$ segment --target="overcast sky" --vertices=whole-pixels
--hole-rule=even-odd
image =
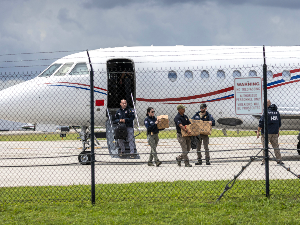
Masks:
[[[87,49],[95,49],[108,47],[131,46],[147,46],[151,45],[160,46],[184,45],[189,46],[232,45],[299,45],[300,27],[299,19],[300,5],[300,0],[213,0],[209,1],[201,0],[76,0],[0,0],[0,67],[9,67],[17,65],[48,65],[58,58],[70,53],[41,54],[26,55],[18,53],[31,53],[47,51],[59,51],[63,50],[76,52]],[[31,62],[18,62],[26,59],[38,60]],[[31,67],[28,71],[34,71],[39,68]],[[0,73],[10,69],[0,68]],[[13,63],[3,61],[18,61]],[[6,54],[18,54],[10,56]]]

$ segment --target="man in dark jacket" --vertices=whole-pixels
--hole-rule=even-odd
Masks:
[[[200,135],[196,137],[200,140],[197,143],[197,152],[198,162],[194,164],[197,165],[202,165],[202,161],[201,146],[202,140],[204,145],[205,153],[206,165],[211,165],[210,160],[209,150],[208,146],[209,142],[209,136],[200,134]],[[192,119],[197,120],[209,121],[210,125],[215,126],[215,121],[212,115],[207,112],[207,105],[205,104],[201,104],[200,107],[200,111],[197,112],[192,118]]]
[[[279,112],[277,111],[277,107],[275,104],[271,104],[271,100],[267,100],[268,114],[268,139],[274,149],[275,155],[277,160],[277,164],[284,164],[281,160],[281,154],[279,148],[278,140],[280,127],[281,127],[281,118]],[[264,114],[263,114],[260,119],[257,134],[257,138],[259,138],[259,133],[261,130],[262,135],[261,139],[263,147],[264,145]],[[264,160],[263,158],[262,165],[264,164]],[[264,153],[264,158],[265,156],[265,151]]]
[[[186,167],[192,167],[189,162],[188,154],[191,148],[191,141],[190,136],[182,136],[181,130],[184,130],[189,134],[192,132],[187,130],[186,125],[187,125],[191,124],[188,118],[184,113],[185,113],[185,109],[186,107],[181,104],[177,106],[178,114],[175,116],[174,121],[176,126],[177,134],[177,139],[182,149],[182,154],[177,157],[176,158],[176,159],[178,166],[181,166],[181,161],[184,160],[185,166]]]
[[[134,154],[135,143],[134,134],[133,122],[135,118],[135,115],[133,110],[127,106],[127,101],[124,99],[122,99],[120,105],[121,105],[120,109],[116,112],[115,119],[114,123],[125,123],[127,130],[127,138],[129,142],[129,143],[131,158],[135,158],[133,154]],[[121,154],[123,154],[125,153],[125,149],[124,140],[122,139],[118,139],[119,146],[121,147]]]

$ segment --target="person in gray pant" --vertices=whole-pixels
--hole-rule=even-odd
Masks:
[[[159,139],[158,135],[159,131],[157,127],[157,125],[159,122],[160,121],[156,119],[154,115],[155,112],[153,108],[152,107],[148,107],[146,116],[147,116],[144,121],[145,126],[147,129],[147,135],[148,143],[151,147],[151,151],[148,162],[148,166],[154,166],[153,161],[154,158],[155,162],[155,163],[157,167],[161,165],[161,163],[158,158],[156,149]]]
[[[114,123],[125,123],[127,130],[127,138],[129,142],[130,152],[130,158],[134,159],[135,157],[134,151],[135,145],[134,130],[133,126],[133,122],[135,118],[134,110],[133,110],[127,106],[127,101],[124,99],[122,99],[120,105],[121,106],[119,110],[116,112],[115,119]],[[124,140],[122,139],[118,139],[118,142],[121,149],[121,155],[125,154],[125,147]]]

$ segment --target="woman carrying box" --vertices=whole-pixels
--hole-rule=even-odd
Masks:
[[[144,123],[147,129],[147,133],[148,143],[151,147],[151,150],[148,162],[148,166],[154,166],[153,161],[152,163],[153,158],[154,158],[156,166],[158,167],[159,166],[162,164],[159,160],[157,155],[156,148],[159,140],[158,135],[159,131],[157,127],[157,125],[159,122],[160,121],[156,119],[154,115],[155,112],[153,108],[152,107],[148,107],[146,116],[147,116],[144,121]]]

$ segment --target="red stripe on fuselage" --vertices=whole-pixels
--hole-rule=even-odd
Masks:
[[[290,70],[290,73],[293,73],[300,72],[300,69],[293,69],[295,70]],[[274,74],[273,77],[274,78],[282,76],[282,73],[276,73],[278,74]]]
[[[277,84],[267,87],[267,89],[270,89],[281,86],[292,83],[299,82],[300,80],[292,80],[294,81],[290,81],[279,84]]]
[[[234,96],[230,96],[230,97],[223,98],[212,100],[203,101],[197,102],[195,102],[181,103],[187,105],[192,104],[196,104],[209,102],[213,102],[225,100],[229,99],[234,98]],[[164,103],[167,104],[181,104],[177,102],[175,103]]]
[[[152,102],[160,102],[175,101],[179,101],[190,100],[200,98],[206,97],[214,95],[223,93],[234,90],[234,86],[230,87],[207,93],[199,95],[190,96],[184,97],[174,98],[156,99],[149,99],[141,98],[137,98],[135,99],[139,101]]]

